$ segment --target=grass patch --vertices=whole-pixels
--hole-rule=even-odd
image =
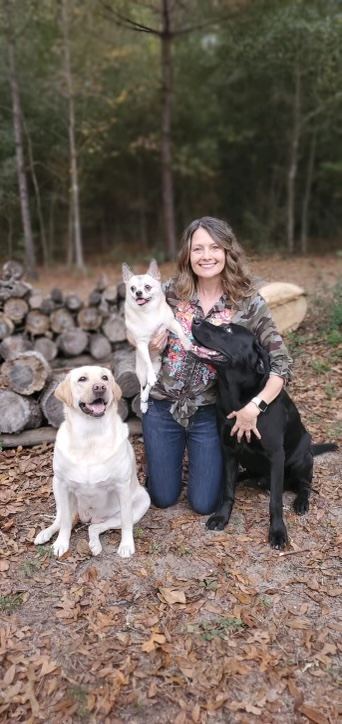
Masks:
[[[6,596],[0,595],[0,611],[7,613],[12,613],[18,609],[22,605],[23,601],[23,596],[22,592],[17,594],[10,594]]]

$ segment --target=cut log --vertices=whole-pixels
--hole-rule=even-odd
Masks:
[[[96,307],[85,307],[78,312],[77,318],[78,324],[80,328],[86,331],[95,331],[99,329],[101,325],[103,317],[101,311]]]
[[[117,313],[113,313],[106,320],[103,325],[103,331],[109,340],[109,341],[113,343],[125,341],[127,337],[125,322],[123,317]]]
[[[33,351],[29,351],[20,354],[15,357],[4,362],[1,369],[2,379],[9,386],[11,390],[23,395],[31,395],[35,392],[41,391],[45,386],[50,374],[50,369],[49,365],[45,359],[39,352]]]
[[[24,297],[28,297],[30,293],[32,288],[31,285],[25,282],[21,281],[17,280],[19,281],[14,281],[11,286],[12,294],[12,296],[23,298]]]
[[[52,443],[55,441],[57,430],[50,426],[45,426],[35,430],[28,429],[16,434],[1,434],[1,441],[4,448],[17,448],[18,446],[29,447],[44,444]],[[126,422],[128,426],[130,436],[141,435],[142,429],[141,421],[136,418],[129,418]]]
[[[65,379],[65,374],[58,374],[52,379],[43,392],[40,398],[40,405],[45,417],[50,425],[56,428],[60,426],[64,419],[63,403],[55,397],[55,392],[57,385]]]
[[[64,331],[57,339],[57,346],[64,356],[70,357],[74,357],[79,355],[83,353],[86,348],[88,344],[88,334],[82,329],[76,327],[76,328],[69,330]]]
[[[142,412],[140,406],[140,394],[139,392],[131,401],[131,409],[134,414],[139,418],[141,419],[142,417]]]
[[[12,289],[8,286],[1,283],[1,280],[0,283],[0,302],[2,303],[4,302],[12,296]]]
[[[123,397],[122,397],[119,402],[118,407],[118,412],[120,416],[123,421],[127,420],[129,413],[129,404],[127,400]]]
[[[14,260],[9,260],[3,265],[2,272],[2,279],[7,280],[12,279],[19,280],[24,274],[24,268],[21,263]]]
[[[6,338],[11,335],[14,331],[14,323],[2,312],[0,312],[0,340],[2,340]]]
[[[279,282],[263,283],[259,288],[259,291],[266,301],[269,307],[275,323],[280,333],[283,334],[295,330],[302,323],[307,311],[307,302],[304,289],[292,283]]]
[[[51,298],[56,305],[62,305],[63,303],[63,295],[62,291],[58,288],[53,288],[50,293]]]
[[[121,351],[113,354],[113,372],[117,383],[120,387],[122,391],[123,397],[127,397],[130,398],[135,396],[140,390],[140,385],[135,370],[135,352],[122,354]]]
[[[118,299],[123,300],[126,298],[126,287],[125,282],[122,281],[117,284]]]
[[[82,301],[79,296],[75,293],[70,293],[65,297],[64,302],[65,306],[72,312],[78,312],[81,308],[83,304]]]
[[[106,336],[99,333],[91,335],[90,339],[90,343],[89,347],[91,356],[96,360],[100,360],[108,358],[112,351],[110,342]]]
[[[102,298],[106,301],[112,304],[116,304],[118,297],[117,285],[110,285],[105,288],[102,293]]]
[[[31,309],[40,309],[42,304],[43,298],[43,294],[40,290],[36,289],[32,289],[31,292],[28,302]]]
[[[42,301],[41,308],[41,310],[44,314],[49,315],[56,309],[56,305],[50,296],[46,296]]]
[[[5,360],[7,360],[17,356],[19,354],[33,349],[33,344],[28,338],[21,334],[13,334],[2,341],[0,345],[0,356]]]
[[[41,337],[37,338],[34,344],[34,349],[38,352],[43,355],[47,362],[51,362],[56,358],[58,353],[58,349],[56,343],[52,340],[47,337]]]
[[[51,368],[58,371],[62,370],[67,372],[74,368],[86,365],[91,365],[98,364],[90,354],[84,354],[79,356],[72,358],[67,359],[62,357],[58,357],[51,362]],[[105,361],[101,361],[101,366],[110,366],[110,359]]]
[[[25,322],[25,331],[30,334],[34,336],[44,335],[49,329],[50,322],[48,316],[38,309],[35,309],[28,312]]]
[[[100,305],[102,298],[100,291],[99,291],[95,289],[90,294],[88,298],[88,306],[96,306]]]
[[[15,297],[10,297],[4,304],[4,311],[5,315],[15,323],[19,324],[23,321],[27,314],[29,310],[28,304],[23,298]]]
[[[60,334],[68,329],[73,329],[75,326],[75,322],[73,317],[69,310],[64,308],[60,308],[51,313],[50,320],[50,324],[51,328],[56,334]]]
[[[38,402],[31,397],[23,396],[11,390],[0,390],[0,433],[16,433],[28,428],[38,428],[42,424],[43,416]]]

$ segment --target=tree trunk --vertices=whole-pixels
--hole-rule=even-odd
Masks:
[[[36,198],[37,212],[40,230],[40,236],[43,258],[44,266],[48,268],[49,261],[47,239],[41,201],[41,196],[37,176],[35,170],[35,166],[31,138],[23,116],[23,125],[27,141],[29,164],[31,176]]]
[[[81,271],[85,270],[81,232],[79,196],[77,153],[75,135],[75,119],[74,96],[73,83],[70,54],[69,25],[68,4],[68,0],[61,0],[62,10],[63,48],[64,52],[64,69],[67,88],[68,103],[69,109],[69,137],[70,149],[71,171],[71,199],[74,237],[76,266]]]
[[[169,7],[169,0],[162,0],[162,7],[161,57],[162,67],[162,130],[161,149],[162,171],[162,190],[163,206],[164,226],[167,249],[167,257],[172,260],[175,259],[177,250],[175,227],[172,163],[171,138],[171,106],[172,84],[172,60],[171,56],[172,36],[170,24]]]
[[[10,83],[12,99],[14,133],[16,150],[16,159],[21,211],[22,221],[24,234],[25,252],[25,261],[26,271],[29,278],[37,278],[36,259],[32,233],[27,183],[25,167],[23,138],[19,88],[18,83],[16,63],[16,50],[14,33],[12,24],[11,9],[11,4],[10,0],[3,0],[3,4],[7,23],[8,50]]]
[[[308,216],[311,193],[313,178],[313,172],[316,152],[317,130],[315,127],[311,137],[309,156],[306,179],[305,189],[303,201],[302,212],[301,235],[301,253],[306,254],[308,250],[307,246],[308,236]]]
[[[293,254],[294,248],[294,236],[295,214],[295,184],[298,166],[298,154],[300,135],[300,115],[301,95],[300,74],[298,69],[296,69],[295,76],[295,91],[293,105],[293,119],[292,134],[290,148],[290,156],[287,181],[287,247],[289,252]]]

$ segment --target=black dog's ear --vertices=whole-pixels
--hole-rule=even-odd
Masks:
[[[258,373],[260,374],[264,374],[265,372],[265,368],[263,360],[260,358],[259,357],[257,364],[257,368],[256,368]]]

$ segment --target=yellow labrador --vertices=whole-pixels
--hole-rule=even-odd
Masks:
[[[125,559],[134,553],[133,524],[139,521],[149,508],[150,500],[148,493],[138,482],[134,452],[128,437],[128,426],[121,419],[117,411],[117,403],[121,396],[121,391],[109,369],[96,366],[84,366],[72,370],[56,389],[55,396],[64,403],[65,420],[59,428],[56,439],[53,463],[54,474],[53,487],[56,504],[56,517],[51,526],[41,531],[35,538],[35,545],[45,544],[59,529],[59,534],[52,548],[56,556],[62,556],[69,548],[73,516],[78,515],[82,522],[89,522],[89,546],[93,555],[98,555],[102,549],[99,536],[104,531],[115,528],[121,528],[121,542],[117,553]]]

